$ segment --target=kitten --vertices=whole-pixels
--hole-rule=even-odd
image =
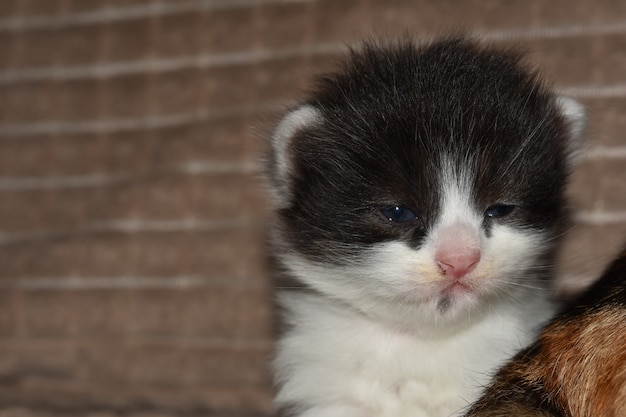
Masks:
[[[408,40],[386,45],[370,43],[353,52],[341,70],[323,77],[305,102],[285,116],[273,134],[268,173],[276,205],[273,239],[277,256],[293,277],[305,285],[305,289],[286,291],[279,297],[289,328],[278,342],[274,368],[278,390],[276,404],[291,415],[303,417],[355,417],[450,416],[477,399],[492,371],[533,339],[537,330],[555,311],[548,294],[552,250],[564,223],[564,189],[574,151],[581,137],[583,109],[573,100],[555,96],[534,72],[522,66],[518,53],[487,48],[459,36],[418,47]]]
[[[545,328],[536,342],[513,358],[497,375],[483,397],[472,408],[466,417],[494,417],[505,416],[528,417],[626,417],[626,248],[599,280],[578,300],[560,314]]]

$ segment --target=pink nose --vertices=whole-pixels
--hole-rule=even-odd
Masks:
[[[457,278],[464,276],[472,270],[479,261],[481,256],[479,249],[469,248],[466,250],[458,251],[438,251],[435,257],[437,263],[443,272],[447,275]]]

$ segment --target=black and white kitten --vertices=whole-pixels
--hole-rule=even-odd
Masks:
[[[539,326],[554,314],[547,290],[555,241],[561,232],[565,208],[564,191],[572,157],[581,137],[583,110],[575,101],[554,95],[535,73],[522,65],[518,53],[492,49],[461,38],[451,38],[420,47],[408,41],[384,45],[369,42],[351,55],[340,71],[321,78],[308,99],[284,118],[273,134],[269,173],[276,204],[273,238],[277,255],[290,274],[305,285],[305,289],[284,292],[280,298],[289,327],[278,343],[274,369],[278,390],[276,403],[291,415],[311,417],[430,417],[454,415],[477,398],[494,369],[533,339]]]

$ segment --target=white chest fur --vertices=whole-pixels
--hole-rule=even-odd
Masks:
[[[420,336],[392,330],[363,316],[316,296],[290,294],[284,303],[294,326],[279,342],[275,367],[280,388],[277,398],[277,405],[295,407],[295,415],[309,417],[420,417],[444,417],[456,415],[476,398],[494,370],[517,350],[529,342],[539,323],[539,316],[549,316],[550,308],[545,300],[539,302],[538,310],[542,311],[535,320],[519,319],[520,315],[511,309],[483,317],[466,328],[451,334]]]

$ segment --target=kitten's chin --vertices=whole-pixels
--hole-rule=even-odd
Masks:
[[[403,304],[396,303],[397,311],[404,313],[392,315],[389,308],[385,311],[378,311],[382,314],[378,318],[383,322],[403,332],[416,334],[431,337],[446,337],[466,330],[481,321],[485,311],[478,298],[473,292],[464,292],[462,293],[443,293],[429,300],[411,304],[405,300]]]
[[[444,316],[449,315],[453,316],[456,314],[467,313],[479,304],[479,296],[475,290],[462,282],[456,281],[443,289],[438,295],[435,303],[438,313]]]
[[[429,286],[421,286],[415,289],[412,297],[402,297],[406,309],[412,311],[416,321],[419,321],[422,328],[431,326],[437,328],[448,327],[452,330],[461,326],[470,326],[472,321],[477,321],[484,313],[488,313],[494,305],[507,298],[510,292],[502,288],[498,289],[485,283],[486,280],[476,277],[472,279],[462,280],[441,279]]]

